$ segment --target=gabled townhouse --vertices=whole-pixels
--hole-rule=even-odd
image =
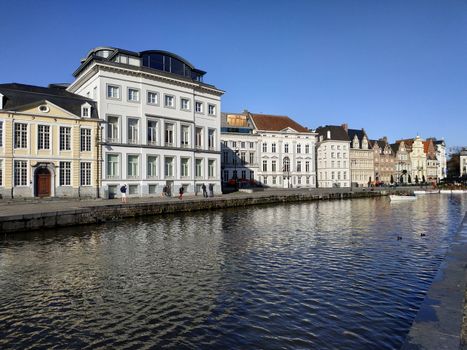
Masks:
[[[317,165],[317,179],[318,177],[317,187],[327,188],[336,187],[351,187],[350,162],[350,142],[346,130],[341,126],[327,125],[318,127],[316,130],[318,137],[316,157]]]
[[[467,148],[465,148],[460,151],[459,162],[459,168],[460,166],[459,172],[460,176],[467,176]]]
[[[394,183],[396,180],[396,169],[395,165],[396,163],[395,154],[393,149],[389,143],[386,136],[377,140],[371,141],[374,154],[374,176],[376,183],[382,182],[386,184]]]
[[[435,156],[438,161],[438,165],[437,178],[440,180],[446,177],[447,175],[447,164],[446,149],[446,145],[444,140],[437,140],[437,139],[433,137],[426,140],[432,140],[435,148]]]
[[[212,185],[215,194],[221,193],[220,154],[220,116],[222,91],[214,86],[203,82],[205,72],[196,68],[184,58],[169,52],[158,50],[137,52],[111,47],[98,47],[90,51],[73,74],[75,78],[74,82],[68,87],[68,91],[96,100],[100,117],[105,121],[102,140],[103,156],[102,195],[111,198],[117,196],[121,185],[127,183],[130,196],[150,196],[159,195],[165,188],[174,194],[183,186],[187,195],[199,192],[202,185]]]
[[[349,129],[347,124],[343,124],[342,126],[347,133],[350,143],[350,150],[349,154],[350,158],[350,166],[351,182],[352,184],[360,187],[367,186],[374,180],[374,154],[369,142],[368,137],[364,129]]]
[[[0,84],[0,198],[57,197],[99,197],[101,171],[100,166],[101,155],[99,146],[100,132],[100,125],[95,102],[85,97],[68,92],[62,85],[52,85],[44,87],[13,83],[9,84]]]
[[[424,148],[424,152],[426,156],[426,178],[422,177],[422,181],[425,182],[425,181],[436,182],[438,181],[438,171],[440,167],[439,161],[436,157],[436,152],[434,144],[432,139],[428,139],[425,141],[423,141]]]
[[[392,148],[395,155],[395,182],[401,184],[405,184],[409,182],[409,176],[411,173],[411,164],[410,155],[405,145],[405,141],[398,141],[390,146]]]

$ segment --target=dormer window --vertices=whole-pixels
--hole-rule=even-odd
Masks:
[[[84,118],[90,118],[91,116],[91,105],[87,102],[81,106],[81,117]]]

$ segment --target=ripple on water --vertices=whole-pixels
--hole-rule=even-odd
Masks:
[[[102,349],[114,348],[235,349],[394,349],[400,346],[442,259],[454,231],[466,209],[467,197],[427,196],[415,202],[392,205],[384,199],[304,203],[132,220],[95,227],[81,227],[12,237],[0,242],[0,347]]]

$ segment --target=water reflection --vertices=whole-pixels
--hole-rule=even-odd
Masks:
[[[26,348],[32,345],[47,348],[174,348],[178,349],[319,348],[393,349],[399,347],[404,337],[467,206],[467,196],[427,196],[415,202],[392,204],[386,199],[369,199],[307,203],[250,208],[133,220],[94,227],[84,227],[13,236],[0,242],[0,346]]]

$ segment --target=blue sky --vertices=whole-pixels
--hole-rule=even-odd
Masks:
[[[247,1],[241,0],[219,1],[151,1],[147,0],[109,1],[25,1],[17,0],[2,2],[0,68],[0,82],[16,82],[43,85],[53,82],[72,82],[72,73],[90,49],[97,46],[113,46],[138,51],[153,49],[167,50],[180,55],[207,73],[205,81],[225,90],[221,110],[234,112],[246,109],[255,112],[290,116],[307,127],[315,128],[320,125],[348,123],[351,128],[365,128],[371,139],[387,135],[392,141],[417,135],[444,137],[448,145],[467,145],[467,0],[359,0]]]

